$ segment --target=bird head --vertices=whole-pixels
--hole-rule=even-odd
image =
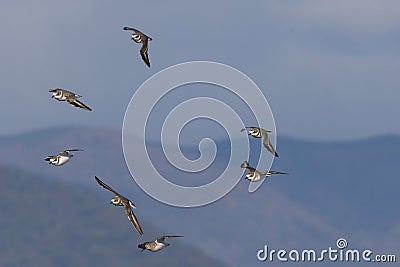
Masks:
[[[146,248],[146,243],[140,243],[142,244],[138,244],[138,248],[142,249],[142,253]]]
[[[257,132],[257,130],[253,130],[253,129],[248,132],[249,135],[254,134],[258,133]]]
[[[247,168],[249,166],[248,161],[244,161],[241,165],[240,167],[243,168]]]
[[[52,93],[51,99],[52,97],[53,99],[56,93],[56,89],[51,89],[48,91]]]
[[[119,199],[117,197],[113,197],[110,201],[110,204],[112,204],[116,206],[120,206],[123,204],[121,204]]]

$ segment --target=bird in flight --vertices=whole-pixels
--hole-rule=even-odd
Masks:
[[[131,38],[134,42],[138,43],[142,43],[141,49],[140,50],[140,54],[143,60],[148,67],[150,67],[150,63],[148,53],[148,42],[152,40],[152,38],[146,35],[140,31],[136,29],[130,27],[126,27],[126,26],[122,29],[128,31],[133,31]]]
[[[279,157],[277,153],[271,143],[271,141],[268,134],[268,133],[272,132],[270,130],[266,130],[262,128],[258,127],[254,127],[253,126],[249,127],[246,127],[240,131],[242,132],[247,130],[245,129],[249,129],[248,131],[248,135],[250,135],[256,138],[261,138],[264,146],[270,153],[276,157]]]
[[[127,215],[129,220],[141,236],[143,233],[142,229],[133,211],[136,207],[130,200],[121,195],[97,177],[95,175],[95,179],[99,185],[113,193],[114,193],[115,196],[111,199],[110,204],[112,204],[116,206],[123,206]]]
[[[52,93],[52,98],[54,98],[58,100],[59,101],[66,101],[73,106],[81,108],[85,110],[91,111],[91,108],[90,108],[86,105],[77,99],[81,96],[74,93],[70,91],[64,89],[58,88],[54,89],[51,89],[48,91]]]
[[[246,174],[246,179],[252,182],[257,182],[261,180],[274,174],[288,174],[284,172],[272,171],[261,172],[255,169],[254,167],[250,166],[248,162],[247,161],[243,161],[245,162],[241,164],[241,168],[246,168],[249,172],[250,173]]]
[[[60,166],[64,164],[70,160],[73,156],[73,154],[69,152],[80,151],[84,151],[81,149],[67,149],[69,150],[64,150],[60,151],[58,155],[52,156],[48,156],[43,160],[48,161],[49,161],[49,164],[52,164],[56,166]]]
[[[138,245],[138,248],[142,249],[142,251],[147,250],[154,252],[158,251],[170,245],[170,244],[165,242],[165,239],[170,238],[182,237],[184,236],[171,235],[169,236],[163,236],[157,237],[157,239],[155,241],[147,242],[142,243]]]

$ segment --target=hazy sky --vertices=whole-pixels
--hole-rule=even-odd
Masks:
[[[383,134],[400,134],[399,116],[400,112],[400,2],[395,0],[277,1],[218,1],[214,0],[192,1],[147,0],[139,1],[105,1],[101,0],[81,1],[57,1],[3,0],[0,4],[0,83],[2,95],[1,114],[1,135],[11,134],[58,125],[81,124],[120,129],[127,104],[138,86],[153,74],[171,65],[194,60],[209,60],[228,64],[242,71],[255,81],[267,97],[275,118],[278,134],[300,138],[324,140],[354,139]],[[82,101],[93,108],[93,112],[82,111],[51,99],[48,90],[55,87],[69,89],[83,96]],[[140,47],[130,40],[130,33],[122,31],[123,26],[134,26],[154,38],[148,50],[152,66],[149,70],[141,61],[138,51]]]

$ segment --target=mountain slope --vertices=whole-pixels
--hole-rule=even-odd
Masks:
[[[231,266],[257,266],[256,252],[266,244],[276,248],[325,248],[334,244],[339,237],[347,237],[350,247],[369,248],[389,253],[398,248],[398,243],[400,214],[394,208],[400,200],[400,196],[397,192],[400,182],[397,178],[399,169],[397,153],[400,149],[400,138],[391,136],[351,142],[323,143],[295,140],[288,138],[279,138],[277,150],[280,155],[274,162],[274,169],[289,172],[288,176],[272,176],[253,195],[247,192],[248,183],[243,179],[232,192],[213,204],[193,209],[180,209],[161,204],[145,194],[135,183],[127,170],[122,152],[120,133],[98,129],[72,127],[49,129],[17,136],[0,138],[0,159],[2,163],[31,172],[42,173],[48,179],[61,180],[78,188],[85,188],[98,191],[106,199],[110,199],[110,194],[98,186],[93,179],[95,174],[135,202],[141,218],[157,222],[156,226],[175,234],[177,228],[184,233],[185,239],[204,252],[223,261]],[[50,153],[55,153],[61,149],[78,147],[85,149],[64,166],[58,167],[48,165],[42,158]],[[162,149],[153,143],[149,148],[157,162],[163,162]],[[171,170],[170,165],[163,163],[158,166],[168,174]],[[193,155],[198,154],[197,147],[184,150]],[[226,162],[226,159],[217,157],[215,165]],[[230,148],[223,140],[220,145],[224,151]],[[22,155],[27,156],[22,165],[20,160]],[[137,161],[142,160],[142,155],[137,155]],[[258,142],[252,139],[252,143]]]
[[[18,171],[0,166],[0,208],[1,212],[0,221],[0,266],[134,266],[145,265],[156,266],[160,265],[175,266],[224,266],[219,261],[210,258],[187,243],[185,239],[171,241],[172,245],[159,253],[141,252],[137,247],[138,243],[154,238],[153,234],[171,234],[156,228],[142,219],[140,220],[145,232],[144,237],[139,237],[125,216],[123,209],[109,205],[109,198],[105,199],[100,197],[92,191],[69,186],[57,181],[51,181],[40,176]],[[182,234],[182,232],[174,232],[173,234]]]

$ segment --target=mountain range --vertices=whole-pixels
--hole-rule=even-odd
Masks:
[[[395,209],[400,199],[398,192],[399,185],[397,152],[400,148],[400,136],[383,136],[364,140],[341,142],[313,142],[279,136],[277,150],[280,157],[275,159],[273,169],[288,172],[288,176],[272,176],[254,193],[247,193],[248,181],[242,179],[234,189],[221,199],[211,204],[196,208],[177,208],[160,203],[143,192],[133,180],[127,169],[122,152],[121,133],[105,129],[79,127],[50,128],[18,135],[0,137],[0,154],[2,186],[1,205],[5,216],[1,216],[1,236],[9,236],[2,239],[0,251],[10,258],[17,257],[16,251],[26,250],[33,245],[46,243],[51,249],[42,248],[27,255],[25,259],[36,259],[37,265],[69,265],[73,262],[65,256],[69,252],[77,253],[74,264],[99,266],[139,260],[150,262],[166,257],[185,266],[197,266],[186,261],[198,262],[200,266],[255,266],[263,265],[280,266],[279,262],[262,263],[257,260],[256,253],[266,245],[275,249],[325,249],[330,246],[335,247],[337,238],[346,238],[350,248],[370,249],[380,253],[398,253],[400,245],[400,213]],[[159,254],[137,253],[136,243],[142,240],[130,226],[123,211],[109,205],[110,193],[99,187],[94,180],[95,174],[131,200],[137,205],[136,214],[144,223],[144,240],[151,239],[160,234],[178,234],[186,236]],[[68,164],[58,167],[47,164],[42,158],[66,148],[82,148]],[[164,163],[161,145],[152,142],[149,147],[153,159]],[[227,158],[217,156],[214,169],[207,171],[206,181],[214,173],[219,173]],[[197,147],[185,147],[186,154],[193,158],[198,154]],[[216,140],[222,152],[229,149],[229,143],[224,140]],[[171,167],[163,163],[159,167],[167,173],[172,172]],[[46,235],[63,233],[63,238],[51,238]],[[44,215],[38,220],[29,220],[37,215],[36,210]],[[337,266],[337,263],[325,262],[322,266]],[[77,228],[81,230],[69,235],[64,233]],[[114,246],[126,248],[114,253]],[[10,247],[3,240],[13,240]],[[74,223],[82,222],[80,226],[71,228]],[[352,266],[364,266],[360,264],[345,263]],[[78,239],[79,248],[73,248]],[[97,249],[92,243],[101,243]],[[137,155],[137,161],[141,160],[142,155]]]

